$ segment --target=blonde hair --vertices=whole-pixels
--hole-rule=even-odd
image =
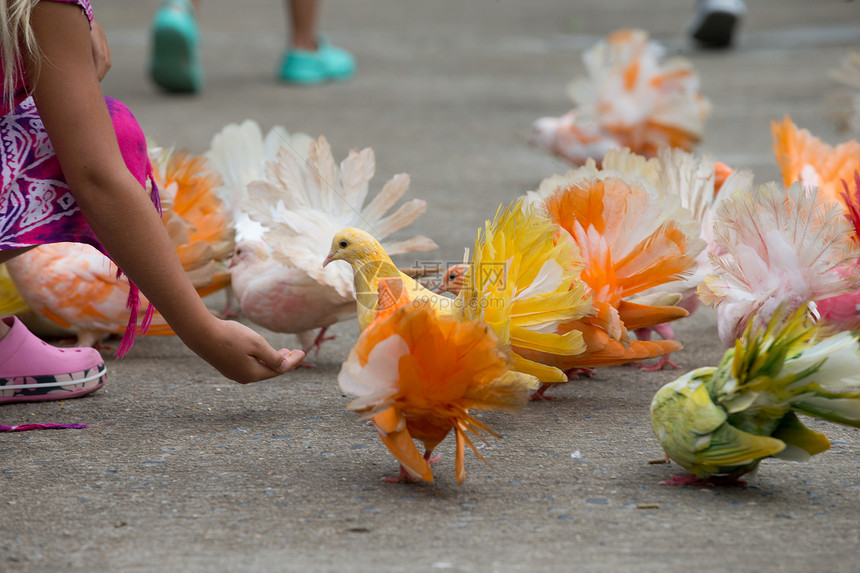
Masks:
[[[0,0],[0,46],[0,61],[3,67],[3,102],[9,107],[13,106],[17,66],[18,62],[23,66],[25,56],[35,56],[38,52],[38,46],[30,22],[31,10],[38,0]]]

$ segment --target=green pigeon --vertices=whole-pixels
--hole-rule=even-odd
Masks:
[[[659,389],[651,404],[651,425],[667,456],[694,475],[673,477],[666,485],[708,485],[722,483],[746,484],[739,478],[755,473],[761,460],[770,457],[802,462],[831,447],[825,435],[805,427],[797,413],[860,428],[860,391],[845,389],[860,386],[860,350],[857,332],[843,332],[830,336],[824,328],[809,324],[804,307],[790,316],[778,315],[763,329],[755,329],[751,321],[744,334],[725,354],[718,367],[703,367],[688,373]]]

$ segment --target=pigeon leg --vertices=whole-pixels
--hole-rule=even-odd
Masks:
[[[641,363],[635,363],[635,365],[639,367],[641,371],[646,372],[650,372],[663,370],[667,365],[675,369],[679,369],[682,367],[675,363],[669,358],[670,354],[665,354],[659,358],[657,363],[652,365],[645,365]]]
[[[672,475],[670,480],[660,482],[660,485],[679,486],[689,485],[703,487],[726,486],[732,486],[747,487],[747,483],[740,479],[747,471],[739,474],[723,475],[714,475],[703,478],[693,475],[682,476]]]
[[[232,293],[228,288],[226,296],[226,302],[224,307],[219,316],[223,319],[239,319],[239,310],[233,310],[233,306],[234,296],[233,298]]]
[[[563,372],[567,375],[569,381],[573,380],[581,376],[584,376],[589,378],[593,377],[596,373],[596,369],[590,368],[572,368]]]
[[[529,398],[529,401],[546,400],[554,400],[557,398],[554,396],[548,396],[544,394],[549,388],[552,384],[543,383]]]
[[[385,477],[381,480],[388,483],[416,483],[422,480],[414,478],[401,464],[400,469],[400,473],[395,477]]]
[[[322,327],[313,342],[305,348],[303,349],[308,355],[311,350],[315,349],[317,356],[323,342],[336,339],[336,335],[325,336],[328,327]]]
[[[430,464],[438,462],[441,458],[441,456],[440,455],[434,456],[432,456],[432,450],[426,450],[424,456],[423,456],[429,465]]]
[[[638,340],[644,341],[651,340],[651,331],[657,332],[664,340],[675,340],[674,333],[671,327],[668,323],[663,323],[647,328],[639,329],[635,331]],[[646,365],[640,362],[633,363],[633,365],[639,367],[641,371],[647,372],[660,371],[669,366],[675,369],[679,369],[682,367],[675,363],[669,358],[670,354],[666,354],[658,358],[658,363],[651,365]]]

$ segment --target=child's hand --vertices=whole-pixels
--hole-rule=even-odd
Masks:
[[[198,340],[186,342],[194,351],[218,370],[221,374],[230,379],[242,384],[268,379],[279,375],[291,369],[300,363],[305,355],[304,351],[283,349],[279,351],[272,348],[260,334],[238,322],[213,318],[215,324],[204,332]]]

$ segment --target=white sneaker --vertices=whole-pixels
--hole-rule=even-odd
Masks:
[[[743,0],[698,0],[696,6],[696,12],[690,24],[690,33],[693,39],[699,43],[703,48],[710,48],[717,49],[731,46],[734,34],[742,17],[746,12],[746,7]]]

